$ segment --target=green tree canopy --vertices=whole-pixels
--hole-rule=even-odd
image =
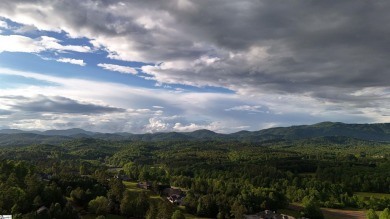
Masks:
[[[379,219],[390,219],[390,212],[389,208],[385,208],[380,214]]]
[[[172,218],[173,219],[185,219],[185,217],[183,213],[179,210],[177,210],[173,213]]]
[[[368,219],[379,219],[378,215],[376,213],[373,209],[369,209],[366,214]]]
[[[103,196],[99,196],[89,202],[88,207],[89,211],[97,215],[104,215],[108,213],[109,211],[109,202],[107,198]]]

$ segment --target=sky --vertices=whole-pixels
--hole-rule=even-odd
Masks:
[[[37,130],[82,128],[88,131],[146,133],[178,131],[183,132],[206,129],[222,133],[229,133],[245,130],[253,131],[271,127],[310,124],[326,121],[353,123],[390,123],[390,5],[389,1],[337,0],[242,0],[238,1],[218,0],[1,0],[0,5],[0,129],[10,128],[28,130]]]

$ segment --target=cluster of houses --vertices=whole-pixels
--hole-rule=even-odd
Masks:
[[[268,210],[264,210],[266,211],[263,211],[253,215],[244,215],[245,219],[295,219],[295,217],[290,216],[282,214],[279,214],[273,211]]]

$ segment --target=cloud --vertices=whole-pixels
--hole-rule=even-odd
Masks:
[[[153,133],[158,132],[188,132],[197,130],[202,129],[207,129],[221,132],[226,129],[225,123],[221,122],[211,122],[201,121],[193,122],[189,121],[184,117],[176,115],[175,116],[163,117],[165,116],[159,117],[153,117],[149,119],[149,124],[145,125],[144,132],[149,132]]]
[[[149,120],[149,124],[144,128],[150,132],[159,132],[166,131],[170,129],[170,125],[169,123],[165,123],[163,120],[156,118],[151,118]]]
[[[175,124],[173,128],[175,131],[184,132],[189,132],[198,130],[202,129],[215,130],[220,130],[224,128],[222,127],[224,124],[217,122],[212,122],[214,123],[206,124],[198,124],[192,123],[188,124],[176,123]]]
[[[37,32],[37,28],[35,26],[31,25],[24,25],[14,30],[14,33],[22,34],[26,33]]]
[[[389,71],[389,28],[383,26],[390,18],[388,11],[390,3],[382,1],[330,1],[322,0],[309,2],[293,1],[266,1],[245,0],[234,2],[219,0],[211,1],[139,1],[125,2],[117,0],[111,1],[51,1],[39,0],[34,2],[5,0],[0,2],[0,13],[8,19],[26,25],[35,25],[39,30],[56,31],[63,31],[73,37],[87,37],[93,44],[108,51],[108,58],[149,63],[141,69],[159,84],[182,84],[202,87],[207,86],[224,87],[243,95],[285,95],[292,94],[311,97],[326,104],[345,101],[353,107],[361,100],[366,106],[382,102],[376,99],[370,100],[364,95],[355,95],[364,88],[387,88],[390,82]],[[25,42],[26,50],[34,52],[42,50],[40,46]],[[344,95],[330,95],[337,92]]]
[[[41,36],[39,42],[44,48],[48,50],[65,51],[69,51],[78,52],[82,53],[91,52],[91,48],[88,46],[70,45],[61,45],[60,43],[61,41],[55,38],[46,36]]]
[[[31,38],[19,35],[10,35],[8,36],[0,35],[0,41],[2,42],[0,45],[0,53],[5,51],[12,52],[18,52],[37,53],[45,50],[39,43],[32,39]]]
[[[82,66],[84,66],[87,64],[83,61],[85,60],[77,59],[65,58],[61,58],[56,60],[58,62],[68,63]]]
[[[40,38],[36,39],[20,35],[0,35],[0,41],[2,42],[0,46],[0,53],[5,51],[10,52],[20,52],[33,53],[37,53],[45,51],[52,50],[59,52],[67,51],[82,52],[89,52],[92,50],[87,46],[67,45],[63,45],[59,44],[60,41],[54,38],[45,36],[41,36]]]
[[[85,103],[74,100],[64,97],[57,96],[51,97],[41,95],[33,97],[27,99],[25,98],[16,97],[10,105],[11,109],[21,111],[27,112],[46,113],[55,113],[78,114],[88,115],[91,114],[97,114],[117,112],[121,112],[125,111],[124,109],[107,106],[103,106],[89,103]],[[0,98],[9,100],[15,96],[7,97],[0,97]]]
[[[217,132],[228,133],[234,132],[244,129],[257,130],[271,126],[280,126],[304,124],[310,124],[323,121],[365,122],[389,122],[390,106],[388,89],[363,89],[353,95],[360,96],[378,96],[382,94],[382,98],[359,108],[353,105],[358,101],[348,102],[331,102],[321,99],[293,94],[284,95],[278,94],[259,94],[255,96],[226,93],[213,93],[188,91],[179,93],[175,93],[168,90],[155,88],[151,89],[135,87],[116,83],[66,77],[52,76],[38,73],[12,70],[0,67],[0,77],[7,83],[12,83],[10,88],[0,88],[1,94],[1,101],[0,110],[6,110],[11,114],[0,116],[0,125],[5,127],[27,129],[58,129],[78,127],[93,131],[110,132],[129,132],[136,133],[166,131],[187,131],[206,128]],[[2,76],[10,76],[28,79],[22,84],[15,83]],[[249,110],[269,111],[269,113],[253,113]],[[33,81],[46,82],[37,84]],[[154,106],[165,106],[160,108]]]
[[[8,25],[7,22],[6,22],[2,20],[0,20],[0,28],[4,29],[8,29]]]
[[[96,66],[98,66],[102,68],[110,71],[114,71],[122,73],[133,74],[137,74],[137,70],[133,68],[126,66],[116,65],[112,64],[100,63]]]
[[[9,115],[13,112],[12,111],[0,109],[0,116]]]
[[[264,113],[269,112],[267,108],[263,106],[254,106],[244,105],[240,105],[242,106],[237,106],[230,108],[224,110],[227,111],[244,111],[256,113]]]

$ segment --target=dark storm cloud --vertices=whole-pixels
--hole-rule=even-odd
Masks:
[[[366,102],[370,102],[366,94],[361,97],[353,93],[362,89],[372,87],[387,87],[390,82],[390,37],[390,5],[389,1],[337,0],[288,1],[282,0],[248,0],[236,1],[214,0],[176,0],[158,1],[154,0],[124,1],[92,0],[87,1],[37,0],[29,15],[36,20],[49,19],[41,28],[48,26],[95,39],[109,51],[111,58],[156,64],[142,69],[160,83],[225,87],[241,93],[272,93],[306,95],[335,102],[350,101],[361,98]],[[5,15],[11,19],[21,12],[16,7],[31,1],[1,1],[0,5]],[[47,4],[53,8],[52,12],[44,9]],[[55,16],[56,22],[51,23],[50,18]],[[343,93],[338,95],[327,95],[330,93]]]
[[[4,115],[8,115],[12,114],[12,111],[6,110],[4,110],[0,109],[0,116]]]
[[[253,91],[291,93],[310,93],[315,97],[324,97],[323,92],[328,92],[330,87],[336,92],[349,91],[342,95],[326,96],[330,99],[346,96],[355,91],[365,87],[374,87],[387,86],[390,82],[390,49],[389,26],[390,16],[388,12],[390,8],[390,3],[383,1],[241,1],[237,2],[225,1],[192,1],[197,9],[190,12],[170,9],[179,22],[177,27],[193,35],[196,40],[210,43],[220,50],[246,54],[246,59],[233,58],[226,55],[220,55],[221,59],[212,65],[194,66],[186,68],[155,68],[154,72],[150,71],[159,81],[170,83],[185,83],[195,85],[210,85],[228,87],[235,90],[248,89]],[[267,57],[261,60],[249,54],[250,49],[257,46],[266,47]],[[341,100],[359,98],[350,96]]]
[[[49,97],[40,95],[40,96],[34,98],[28,99],[14,99],[14,103],[9,105],[15,110],[18,110],[26,112],[46,113],[58,113],[79,114],[88,115],[109,113],[120,112],[124,112],[124,109],[118,108],[87,103],[81,102],[71,99],[63,97],[57,96],[53,97]]]

